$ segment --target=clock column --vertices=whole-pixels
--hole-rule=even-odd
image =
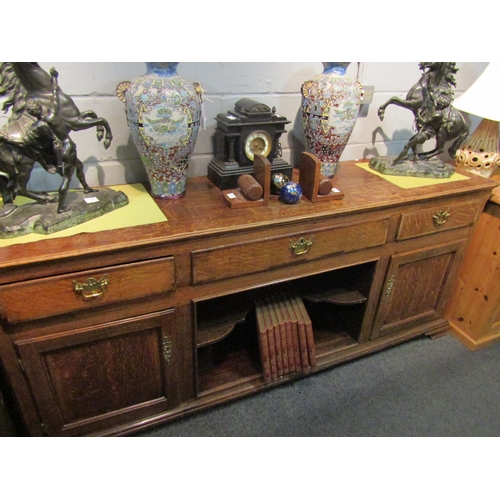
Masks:
[[[228,162],[233,163],[235,162],[235,146],[236,136],[234,137],[230,136],[229,138],[228,136]]]

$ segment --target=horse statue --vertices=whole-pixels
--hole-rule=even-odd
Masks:
[[[62,213],[69,210],[65,203],[70,182],[75,172],[86,193],[95,192],[86,181],[83,169],[83,163],[78,159],[76,145],[70,137],[70,133],[95,127],[98,141],[104,140],[103,144],[106,149],[110,146],[112,135],[108,122],[91,111],[80,112],[71,98],[61,90],[58,84],[58,73],[53,67],[48,74],[38,63],[28,62],[0,63],[0,97],[7,97],[2,108],[4,112],[12,111],[7,123],[0,130],[0,190],[4,203],[12,203],[17,195],[22,195],[42,203],[55,201],[54,197],[46,193],[28,190],[27,185],[35,162],[41,165],[48,173],[61,175],[62,179],[59,192],[57,213]]]
[[[454,92],[453,88],[457,85],[454,76],[458,70],[455,63],[443,62],[421,62],[419,66],[422,72],[422,76],[416,84],[412,86],[404,99],[395,96],[379,107],[378,114],[379,118],[383,120],[387,106],[394,104],[412,111],[415,118],[416,134],[412,136],[396,159],[392,161],[393,165],[407,159],[409,150],[413,151],[413,160],[428,160],[444,152],[446,143],[453,140],[448,152],[452,158],[456,157],[457,150],[462,142],[468,136],[469,128],[461,113],[452,106]],[[436,148],[423,153],[417,153],[417,146],[434,137],[436,141]]]

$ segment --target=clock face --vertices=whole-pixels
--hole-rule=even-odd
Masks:
[[[245,153],[249,160],[254,161],[254,154],[260,154],[267,157],[270,153],[272,148],[272,142],[271,137],[266,131],[258,130],[253,132],[248,135],[245,141],[244,148]]]

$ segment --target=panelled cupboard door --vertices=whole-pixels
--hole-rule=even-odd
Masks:
[[[174,326],[174,309],[50,336],[16,342],[19,354],[41,416],[45,433],[52,436],[83,435],[129,422],[167,410],[171,405],[169,398],[169,364],[175,345]]]
[[[442,318],[444,311],[446,298],[460,260],[457,256],[461,254],[461,250],[465,242],[461,241],[451,244],[410,251],[392,256],[389,264],[385,282],[383,287],[372,337],[377,338]]]

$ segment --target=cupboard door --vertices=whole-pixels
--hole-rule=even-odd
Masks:
[[[43,422],[45,433],[53,436],[90,434],[165,411],[173,405],[168,395],[176,390],[170,386],[177,376],[169,374],[171,358],[175,355],[176,341],[174,331],[174,309],[130,319],[43,337],[15,342]]]
[[[430,322],[441,319],[443,315],[446,301],[451,291],[452,280],[456,273],[459,261],[459,256],[463,253],[464,241],[447,245],[427,248],[422,250],[415,250],[395,255],[391,258],[382,292],[372,338],[381,337]]]

